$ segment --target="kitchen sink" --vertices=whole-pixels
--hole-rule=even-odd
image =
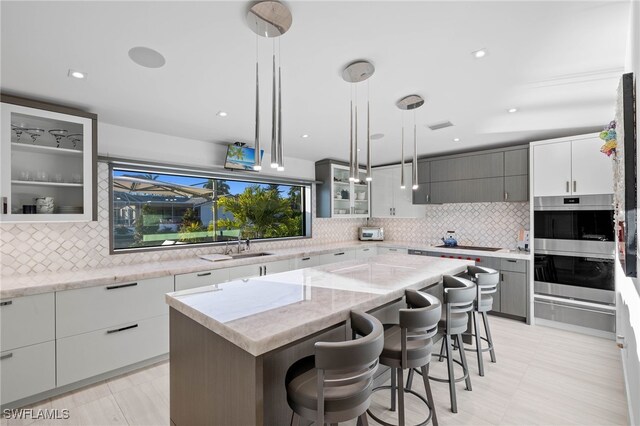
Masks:
[[[257,252],[253,253],[245,253],[233,254],[229,254],[230,257],[234,259],[238,259],[249,258],[267,256],[272,255],[272,253],[262,252]]]

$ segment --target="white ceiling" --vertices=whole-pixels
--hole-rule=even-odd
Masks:
[[[401,97],[415,92],[426,97],[426,105],[417,111],[419,154],[428,154],[478,148],[574,134],[598,129],[613,117],[617,82],[624,68],[629,2],[561,1],[517,1],[363,2],[292,1],[293,26],[282,38],[284,155],[305,159],[348,158],[349,110],[350,86],[339,77],[343,66],[356,59],[369,59],[377,68],[370,81],[372,133],[385,133],[385,138],[373,142],[375,164],[399,161],[401,114],[394,104]],[[103,122],[216,143],[253,140],[256,38],[244,22],[249,2],[1,2],[1,90],[72,105],[98,113]],[[269,142],[271,40],[260,38],[262,141]],[[161,69],[145,69],[133,63],[126,53],[133,46],[148,46],[164,54],[167,64]],[[451,120],[456,126],[433,132],[423,125]],[[82,81],[66,77],[70,68],[88,72],[88,79]],[[485,47],[490,53],[479,61],[470,52]],[[360,83],[360,100],[366,91],[366,83]],[[226,119],[215,116],[221,110],[228,112]],[[505,112],[510,107],[520,108],[514,115]],[[407,124],[413,122],[411,112],[406,115]]]

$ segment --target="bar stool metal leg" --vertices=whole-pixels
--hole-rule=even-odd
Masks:
[[[433,414],[432,417],[432,422],[433,426],[438,426],[438,422],[435,408],[435,404],[432,393],[428,377],[430,364],[425,365],[427,366],[421,366],[421,370],[423,378],[423,381],[428,402]],[[411,370],[410,374],[412,377],[413,370]]]
[[[396,411],[396,402],[397,380],[397,371],[395,368],[391,368],[391,387],[390,391],[391,395],[391,406],[390,411]]]
[[[477,316],[477,312],[472,311],[473,324],[473,328],[475,336],[476,351],[480,376],[484,376],[483,353],[481,349],[482,340],[480,333],[480,329],[478,326]]]
[[[399,422],[399,426],[405,426],[405,413],[404,388],[403,371],[402,367],[397,369],[398,378],[398,382],[400,385],[398,388],[398,407],[399,409],[398,414]]]
[[[492,363],[496,363],[496,359],[493,341],[492,338],[488,321],[488,317],[486,312],[482,312],[483,321],[486,334],[490,349],[490,353],[491,361]]]
[[[465,382],[467,391],[471,391],[472,389],[471,382],[471,378],[469,372],[466,356],[462,340],[462,334],[457,334],[455,338],[457,342],[460,354],[461,362],[463,366],[463,371],[466,372]]]
[[[451,404],[451,408],[453,413],[457,413],[457,403],[455,389],[455,379],[453,367],[453,355],[452,357],[453,345],[452,340],[450,335],[445,335],[443,339],[446,339],[446,348],[447,362],[449,383],[449,387]]]

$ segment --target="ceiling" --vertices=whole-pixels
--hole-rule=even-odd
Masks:
[[[350,85],[341,79],[342,68],[355,59],[368,59],[377,68],[369,83],[372,133],[384,133],[386,137],[372,142],[375,165],[400,161],[401,114],[394,102],[414,92],[427,98],[425,105],[416,112],[419,155],[433,154],[524,142],[597,130],[613,118],[617,83],[624,67],[629,7],[628,2],[560,1],[439,1],[341,1],[292,1],[293,26],[279,41],[282,53],[283,124],[286,156],[315,160],[329,157],[348,159]],[[1,6],[1,90],[80,107],[98,114],[101,121],[165,134],[225,144],[234,141],[252,142],[254,132],[256,36],[244,23],[249,1],[215,2],[22,2],[2,1]],[[262,141],[270,141],[270,75],[272,40],[260,38]],[[142,68],[131,61],[127,53],[133,46],[147,46],[164,54],[167,65],[157,69]],[[433,131],[424,126],[450,119],[454,127]],[[67,76],[69,68],[84,71],[89,77],[82,81]],[[363,113],[367,83],[358,84],[358,96]],[[487,57],[476,60],[470,52],[483,48],[489,49]],[[406,125],[413,125],[413,112],[404,112]],[[364,134],[365,115],[360,116],[360,135]],[[224,119],[215,115],[220,110],[229,113]],[[510,107],[518,107],[518,113],[507,113]]]

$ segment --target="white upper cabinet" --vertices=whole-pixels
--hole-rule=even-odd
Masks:
[[[57,222],[90,221],[95,219],[95,195],[96,177],[95,156],[96,152],[95,129],[97,119],[95,115],[48,104],[43,104],[3,95],[1,107],[0,146],[0,190],[3,203],[0,218],[0,222]]]
[[[613,176],[611,159],[600,152],[601,141],[596,134],[533,143],[533,196],[562,196],[604,194],[609,194],[613,192]]]
[[[368,218],[370,214],[370,186],[366,179],[366,170],[360,169],[357,181],[349,181],[350,170],[348,166],[336,163],[332,160],[322,160],[316,163],[316,178],[323,183],[316,186],[316,217],[327,218]]]
[[[400,188],[401,176],[401,166],[397,165],[373,169],[372,174],[373,180],[371,184],[372,200],[372,217],[420,218],[425,216],[425,207],[421,205],[415,205],[412,203],[413,193],[411,182],[411,164],[405,164],[404,171],[405,185],[404,189]]]

